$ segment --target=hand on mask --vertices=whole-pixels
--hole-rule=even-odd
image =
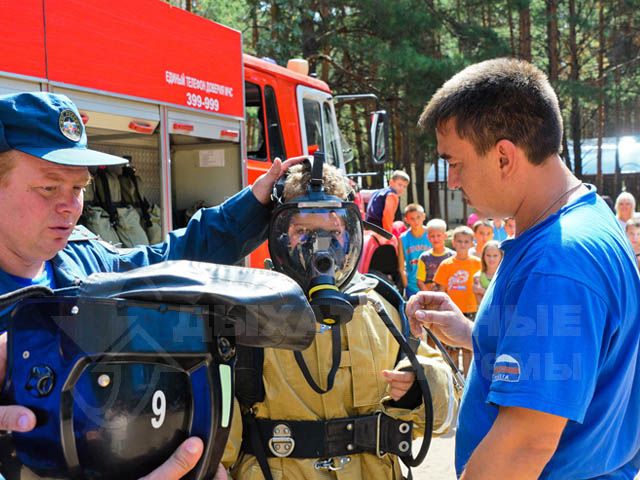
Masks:
[[[393,400],[397,401],[404,396],[414,383],[416,376],[413,371],[383,370],[381,373],[385,378],[389,386],[389,393]]]

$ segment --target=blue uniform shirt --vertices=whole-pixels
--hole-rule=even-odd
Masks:
[[[192,218],[187,227],[170,232],[166,241],[155,245],[118,250],[98,241],[80,236],[69,241],[66,247],[49,262],[53,268],[54,284],[56,288],[64,288],[76,284],[95,272],[121,272],[169,260],[177,260],[181,259],[226,264],[232,264],[239,261],[266,239],[270,210],[258,201],[248,187],[219,206],[200,210]],[[0,270],[0,294],[8,293],[24,286],[17,282],[15,277]],[[0,330],[6,330],[6,318],[1,318],[5,312],[0,312]]]
[[[568,421],[556,451],[542,472],[541,479],[632,479],[640,466],[640,322],[639,305],[640,279],[633,255],[624,234],[609,209],[591,186],[591,191],[515,239],[503,241],[504,258],[480,306],[473,330],[474,360],[462,401],[456,437],[456,469],[460,476],[474,450],[490,429],[498,413],[498,406],[518,406],[565,417]]]

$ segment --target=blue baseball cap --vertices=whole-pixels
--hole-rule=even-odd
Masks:
[[[77,108],[69,98],[64,95],[41,92],[25,92],[8,95],[0,95],[0,153],[10,150],[16,150],[58,164],[73,166],[100,166],[126,164],[127,160],[119,157],[88,149],[86,132]]]

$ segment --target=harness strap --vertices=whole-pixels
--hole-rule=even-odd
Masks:
[[[335,325],[331,327],[332,333],[332,366],[327,377],[327,388],[324,390],[318,386],[311,375],[300,351],[294,351],[294,357],[305,379],[311,388],[316,392],[320,394],[326,393],[332,389],[337,371],[341,360],[341,340],[340,325]]]
[[[379,412],[375,414],[321,421],[300,421],[265,419],[248,418],[244,417],[246,430],[243,439],[242,451],[255,455],[260,464],[258,457],[264,453],[268,457],[282,457],[320,459],[359,454],[367,452],[380,456],[389,453],[400,456],[407,455],[411,450],[413,423],[410,421],[398,420]],[[259,438],[259,447],[255,441],[255,437]],[[287,435],[282,435],[282,430],[286,431]]]
[[[243,424],[243,443],[241,449],[244,452],[252,452],[258,462],[265,479],[266,480],[274,480],[268,464],[266,452],[260,436],[260,431],[257,425],[255,415],[252,413],[248,413],[242,416]],[[246,441],[247,434],[249,437],[249,442]]]

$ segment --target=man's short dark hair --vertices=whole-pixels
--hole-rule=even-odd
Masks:
[[[485,155],[500,139],[508,139],[523,150],[532,164],[539,165],[549,156],[560,153],[563,132],[562,119],[556,95],[545,74],[531,63],[515,59],[501,58],[485,61],[469,66],[448,80],[434,95],[422,113],[418,125],[423,128],[437,128],[450,119],[454,119],[457,134],[472,143],[478,155]]]

